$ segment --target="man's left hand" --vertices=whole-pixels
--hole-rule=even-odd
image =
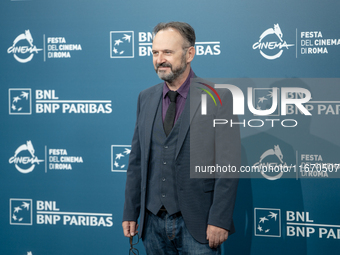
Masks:
[[[209,240],[209,244],[210,248],[216,248],[223,243],[223,242],[227,240],[229,232],[228,231],[228,230],[215,226],[211,225],[208,225],[207,228],[207,240]]]

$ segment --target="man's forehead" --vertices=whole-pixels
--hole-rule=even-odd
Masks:
[[[159,31],[155,36],[153,42],[153,49],[156,45],[157,49],[159,47],[182,47],[183,43],[183,39],[184,40],[181,34],[175,29],[170,28],[168,29]]]

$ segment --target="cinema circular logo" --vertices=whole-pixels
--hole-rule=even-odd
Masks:
[[[263,57],[267,59],[272,60],[279,58],[282,54],[284,49],[290,49],[288,48],[295,45],[293,44],[286,44],[288,43],[281,38],[283,38],[283,34],[280,28],[279,24],[274,24],[274,28],[270,28],[264,31],[261,35],[258,42],[254,43],[252,47],[255,50],[259,49],[260,53]]]
[[[16,37],[14,41],[12,46],[8,48],[7,53],[10,54],[12,53],[14,57],[18,62],[22,63],[26,63],[32,60],[33,57],[35,53],[37,53],[43,49],[37,49],[37,48],[33,43],[33,38],[29,30],[25,30],[25,33],[23,33]]]
[[[21,173],[26,174],[32,172],[34,169],[36,164],[40,164],[38,163],[45,161],[43,160],[38,159],[38,157],[34,155],[35,151],[31,141],[27,141],[27,143],[20,146],[18,148],[15,152],[14,156],[9,159],[9,164],[14,164],[16,169]]]
[[[287,168],[287,163],[283,161],[283,155],[279,146],[280,145],[274,145],[274,147],[275,148],[266,150],[260,157],[260,160],[253,165],[257,167],[261,170],[261,172],[262,176],[269,180],[276,180],[281,178],[284,172],[283,169]]]

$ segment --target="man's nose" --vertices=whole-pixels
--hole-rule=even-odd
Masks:
[[[156,62],[157,64],[161,64],[165,62],[166,62],[166,61],[163,54],[161,53],[159,53],[157,57]]]

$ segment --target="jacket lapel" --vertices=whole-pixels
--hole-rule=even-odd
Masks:
[[[153,92],[150,93],[147,99],[146,108],[146,114],[144,122],[145,124],[145,151],[146,161],[147,161],[149,157],[150,147],[151,141],[152,129],[156,116],[157,111],[160,101],[162,97],[163,85],[163,83],[159,84],[158,85]]]
[[[189,130],[190,124],[191,123],[193,118],[197,111],[201,102],[200,100],[201,90],[200,90],[196,88],[199,84],[195,83],[195,78],[192,78],[189,91],[185,105],[185,107],[182,113],[182,117],[181,124],[179,128],[179,132],[177,142],[175,159],[177,159],[177,157]]]

